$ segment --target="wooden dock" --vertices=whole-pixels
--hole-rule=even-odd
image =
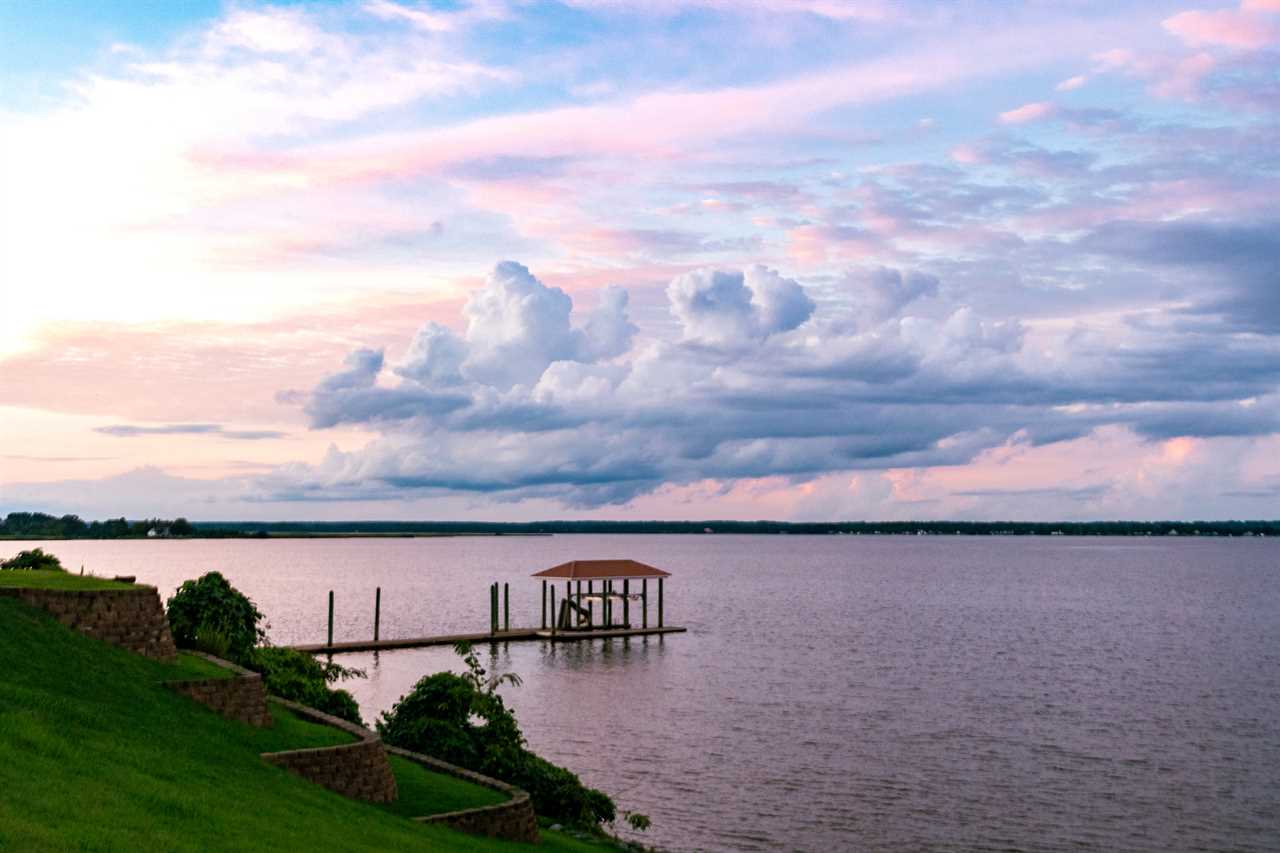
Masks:
[[[388,640],[345,641],[328,644],[306,644],[289,646],[296,650],[311,654],[331,654],[416,648],[445,645],[451,646],[457,642],[482,643],[494,643],[544,640],[552,642],[577,642],[586,640],[620,638],[659,635],[686,632],[686,627],[663,626],[665,627],[596,629],[590,630],[558,630],[554,633],[548,629],[529,628],[525,629],[500,630],[494,633],[486,632]]]

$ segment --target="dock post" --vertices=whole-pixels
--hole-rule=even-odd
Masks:
[[[594,605],[593,601],[590,597],[594,592],[594,588],[593,581],[588,580],[588,601],[587,614],[588,628],[590,629],[594,628]]]
[[[612,580],[606,582],[607,590],[607,596],[605,600],[605,626],[607,630],[612,627],[613,606],[612,602],[613,584]]]
[[[491,584],[489,591],[490,593],[490,635],[496,634],[498,621],[497,610],[497,582]]]
[[[642,589],[641,593],[642,603],[642,627],[646,630],[648,626],[647,593],[647,579],[642,579]]]
[[[555,588],[553,584],[550,588],[550,600],[552,617],[551,632],[553,638],[556,634],[555,605]],[[545,589],[544,589],[543,612],[543,627],[546,628],[546,604]],[[544,581],[544,587],[546,587],[546,582]]]
[[[328,616],[327,645],[332,647],[333,641],[334,600],[334,591],[330,590],[328,594]]]
[[[380,619],[380,605],[381,591],[380,587],[376,587],[375,596],[375,610],[374,623],[373,638],[376,643],[379,639]]]
[[[503,582],[503,629],[510,632],[509,611],[509,583]]]
[[[544,631],[547,627],[547,594],[548,586],[547,582],[543,579],[541,594],[541,627]],[[552,611],[554,615],[554,598],[552,601]],[[554,597],[554,588],[552,588],[552,594]]]
[[[625,627],[630,628],[629,615],[629,579],[623,579],[623,621]]]
[[[658,627],[662,628],[664,624],[663,615],[663,578],[659,577],[658,580],[658,608],[657,612],[658,618]]]

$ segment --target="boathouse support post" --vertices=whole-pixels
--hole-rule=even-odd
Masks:
[[[510,631],[509,610],[509,583],[503,582],[503,630]]]
[[[641,593],[642,605],[642,627],[647,629],[648,625],[647,594],[647,579],[642,579],[642,589]]]
[[[663,609],[664,605],[663,592],[663,578],[659,577],[658,580],[658,598],[657,611],[658,627],[662,628],[664,624],[664,613]]]
[[[328,594],[328,618],[327,641],[327,645],[331,647],[333,643],[334,602],[334,591],[330,590]]]
[[[589,597],[587,607],[587,620],[588,628],[594,628],[594,601]],[[594,586],[593,581],[588,580],[587,585],[587,591],[588,597],[594,594]]]
[[[374,619],[373,638],[376,643],[379,639],[380,623],[380,607],[381,591],[380,587],[375,587],[375,610]]]
[[[556,634],[556,627],[555,592],[555,588],[553,584],[550,588],[550,600],[552,619],[551,632],[553,638]],[[546,628],[546,583],[544,580],[543,620],[543,627]]]
[[[629,579],[623,579],[623,619],[624,627],[630,628],[629,615]]]
[[[547,597],[548,583],[544,580],[541,585],[541,627],[544,631],[547,627]],[[554,587],[552,587],[552,612],[554,616]]]
[[[612,602],[611,598],[612,590],[612,580],[603,582],[605,589],[605,597],[603,603],[603,615],[604,627],[607,631],[611,626],[612,620]]]

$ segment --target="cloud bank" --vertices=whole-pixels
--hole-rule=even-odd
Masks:
[[[840,472],[959,466],[997,448],[1065,443],[1116,426],[1151,442],[1181,437],[1260,436],[1280,432],[1280,343],[1248,336],[1224,350],[1193,328],[1130,329],[1122,347],[1084,335],[1035,331],[1014,320],[990,318],[953,298],[937,275],[880,266],[846,277],[859,298],[824,314],[803,284],[767,267],[698,270],[675,277],[664,290],[675,335],[643,335],[629,319],[627,292],[608,288],[593,311],[579,317],[567,293],[546,285],[518,262],[500,262],[463,307],[463,333],[434,322],[423,325],[398,363],[388,366],[383,351],[360,349],[307,396],[306,409],[314,428],[353,423],[380,433],[362,450],[331,450],[319,464],[284,466],[259,482],[275,500],[384,500],[394,495],[482,495],[502,502],[546,498],[575,509],[621,504],[670,486],[782,477],[797,484]],[[1101,232],[1081,239],[1092,252],[1113,254]],[[1199,345],[1204,357],[1185,362],[1181,357]],[[1202,260],[1218,262],[1210,246]],[[1102,488],[1078,487],[1081,496]]]

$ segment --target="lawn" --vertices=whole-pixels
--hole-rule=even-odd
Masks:
[[[224,679],[233,677],[236,673],[221,666],[216,665],[197,655],[184,651],[179,651],[176,663],[168,666],[161,675],[161,680],[191,680]]]
[[[394,813],[407,817],[424,816],[480,806],[500,803],[509,799],[505,794],[461,779],[434,772],[418,764],[398,756],[389,756],[397,782],[399,800],[381,806]]]
[[[83,575],[53,570],[34,570],[13,569],[0,571],[0,587],[19,588],[34,588],[64,590],[86,590],[127,589],[134,588],[134,585],[88,575]]]
[[[205,661],[186,655],[176,664],[160,664],[67,630],[42,613],[13,599],[0,598],[0,850],[28,851],[82,849],[109,851],[162,850],[183,851],[228,850],[291,851],[301,849],[359,851],[505,850],[596,851],[603,847],[547,831],[539,848],[464,835],[443,827],[418,825],[391,810],[351,801],[263,762],[258,753],[346,742],[348,734],[304,721],[275,706],[276,726],[264,730],[229,721],[159,684],[174,677],[205,677]],[[397,766],[407,802],[435,803],[452,809],[491,802],[493,792],[450,784],[432,793],[433,774],[421,775]]]

